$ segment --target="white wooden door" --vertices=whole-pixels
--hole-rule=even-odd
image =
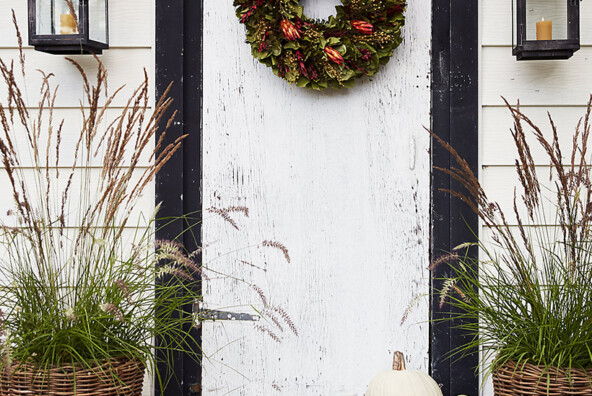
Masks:
[[[209,272],[210,279],[205,286],[205,303],[211,308],[248,313],[264,307],[253,284],[262,289],[270,303],[285,308],[298,330],[298,337],[286,328],[281,332],[273,322],[213,322],[203,324],[203,348],[208,360],[204,364],[203,395],[362,395],[369,380],[379,371],[389,369],[392,352],[397,349],[407,352],[409,368],[428,369],[428,300],[422,299],[403,326],[399,323],[411,298],[428,291],[430,166],[429,135],[422,129],[430,122],[430,0],[417,0],[409,4],[404,42],[388,65],[374,78],[358,81],[354,90],[313,92],[290,86],[252,58],[243,27],[239,24],[230,1],[204,0],[203,208],[244,205],[250,209],[249,219],[236,215],[239,231],[214,214],[204,214],[203,239],[207,246],[204,260],[211,269],[238,279]],[[289,249],[289,264],[279,250],[253,247],[264,240],[279,241]],[[308,6],[306,13],[322,16],[329,0]],[[276,341],[261,329],[270,328],[282,342]]]

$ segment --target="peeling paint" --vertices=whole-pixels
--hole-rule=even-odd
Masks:
[[[204,364],[204,395],[252,395],[345,396],[362,395],[370,379],[378,372],[389,369],[394,349],[407,352],[409,368],[428,369],[428,299],[413,311],[403,328],[398,324],[408,304],[416,295],[428,292],[430,164],[428,135],[422,127],[430,122],[430,88],[416,83],[430,72],[430,0],[417,0],[409,5],[404,43],[397,49],[390,63],[371,79],[360,80],[353,90],[313,92],[290,86],[254,60],[244,40],[244,27],[238,23],[232,7],[227,2],[204,0],[204,70],[203,191],[204,207],[248,204],[251,219],[237,232],[221,222],[205,220],[203,227],[204,242],[217,241],[204,255],[206,263],[216,257],[215,270],[242,278],[264,289],[268,298],[285,307],[301,333],[298,337],[282,334],[279,344],[245,323],[203,323],[203,349],[210,358]],[[254,291],[236,280],[212,279],[206,286],[206,303],[213,308],[231,307],[240,311],[261,307]],[[273,254],[255,248],[243,249],[267,238],[280,241],[289,248],[292,260],[289,265]]]

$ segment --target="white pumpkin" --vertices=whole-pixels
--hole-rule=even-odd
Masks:
[[[372,379],[364,396],[441,396],[443,395],[439,386],[431,377],[422,371],[414,370],[405,370],[405,359],[403,353],[397,351],[394,353],[393,362],[393,370],[380,373]]]

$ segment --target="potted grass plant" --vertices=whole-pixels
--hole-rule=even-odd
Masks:
[[[1,342],[0,365],[0,395],[65,395],[141,395],[146,367],[168,362],[167,351],[183,351],[196,360],[199,352],[189,346],[196,342],[189,330],[194,321],[194,316],[174,314],[198,299],[200,287],[196,287],[201,269],[196,252],[187,252],[175,242],[159,240],[155,247],[152,217],[143,219],[136,209],[144,191],[159,170],[180,147],[182,138],[166,145],[162,136],[155,142],[157,130],[172,121],[164,118],[172,104],[166,96],[154,105],[150,101],[147,74],[139,85],[126,94],[122,88],[107,94],[107,71],[96,57],[96,77],[92,80],[78,62],[68,59],[81,76],[84,95],[80,108],[79,129],[70,121],[58,121],[55,107],[58,89],[51,86],[52,75],[40,73],[40,100],[32,107],[26,103],[27,94],[20,86],[25,79],[24,57],[21,49],[20,65],[0,59],[0,75],[8,99],[0,102],[0,160],[2,164],[3,196],[13,201],[0,217],[0,328]],[[124,94],[123,107],[114,108],[110,105]],[[161,387],[168,379],[159,377]],[[155,346],[155,337],[162,341]]]
[[[432,267],[449,264],[454,275],[445,280],[440,291],[441,304],[453,305],[450,319],[469,319],[455,322],[472,336],[455,354],[482,349],[487,374],[492,374],[495,394],[499,396],[518,395],[592,395],[592,183],[589,155],[591,99],[585,114],[579,121],[569,147],[560,145],[559,132],[550,115],[548,135],[517,107],[506,104],[514,122],[512,134],[517,152],[515,168],[519,185],[514,194],[513,204],[508,208],[489,199],[478,178],[451,145],[434,136],[450,153],[458,165],[449,169],[442,169],[463,186],[462,190],[447,191],[468,204],[479,217],[487,233],[480,236],[477,243],[465,244],[432,263]],[[533,158],[534,144],[545,158],[542,165]],[[480,248],[479,260],[467,251],[475,244]]]

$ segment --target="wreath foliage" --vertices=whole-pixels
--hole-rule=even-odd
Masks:
[[[298,0],[235,0],[236,13],[242,23],[246,25],[247,41],[251,46],[253,56],[262,63],[272,68],[276,75],[298,86],[320,90],[329,87],[335,88],[352,87],[355,79],[365,75],[372,76],[378,72],[380,65],[386,64],[402,40],[401,31],[404,21],[405,0],[343,0],[342,5],[336,6],[337,14],[324,21],[313,20],[304,15],[303,9]]]

